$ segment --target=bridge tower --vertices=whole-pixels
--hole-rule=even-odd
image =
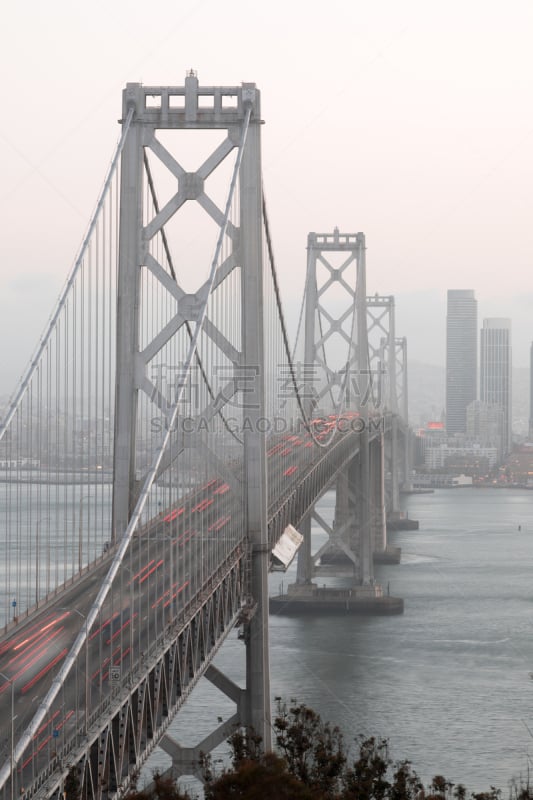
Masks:
[[[268,635],[268,576],[267,489],[265,435],[257,421],[265,417],[263,289],[263,253],[260,94],[253,83],[235,87],[200,87],[195,72],[188,73],[184,87],[146,87],[132,82],[124,90],[123,115],[133,109],[133,122],[122,154],[117,327],[117,360],[113,512],[113,536],[119,540],[128,525],[138,499],[142,482],[135,456],[139,448],[138,407],[142,395],[153,403],[167,422],[171,415],[173,396],[163,393],[161,375],[168,363],[152,368],[153,360],[179,331],[203,330],[221,355],[213,356],[215,372],[223,360],[228,385],[202,414],[213,418],[220,406],[243,388],[238,386],[239,376],[251,369],[254,380],[246,380],[247,422],[242,441],[242,461],[245,478],[242,499],[250,551],[248,577],[253,609],[246,621],[246,690],[239,702],[239,722],[251,726],[262,737],[266,748],[270,746],[270,700]],[[213,289],[206,282],[191,293],[181,286],[172,266],[163,269],[150,244],[189,202],[196,201],[220,229],[219,241],[225,237],[226,257],[217,268]],[[195,172],[184,170],[179,152],[171,151],[166,139],[159,138],[159,131],[221,131],[227,133]],[[207,191],[212,175],[238,147],[241,161],[236,174],[240,196],[236,220],[229,222]],[[140,314],[143,272],[167,291],[174,310],[142,345],[140,341]],[[228,283],[234,274],[233,314],[240,319],[231,339],[206,312],[207,294]],[[152,178],[146,179],[146,152],[176,185],[166,203],[148,214],[145,205]],[[187,443],[185,436],[178,446],[209,449],[208,442]],[[189,379],[187,374],[177,377],[171,388],[177,390]],[[172,369],[192,369],[190,364],[172,364]],[[236,482],[229,472],[226,480]],[[216,464],[223,473],[225,464]],[[173,750],[167,740],[166,750]]]
[[[348,564],[354,587],[360,593],[373,591],[373,544],[374,534],[370,510],[369,406],[371,399],[371,387],[365,306],[366,292],[365,238],[363,233],[343,234],[336,228],[332,234],[309,233],[305,306],[304,360],[306,375],[306,411],[309,419],[332,417],[338,419],[346,412],[350,415],[351,424],[357,424],[359,432],[359,450],[337,475],[335,519],[332,527],[313,508],[301,524],[304,542],[298,556],[297,583],[288,590],[301,595],[314,590],[313,577],[317,575],[333,574],[330,567],[316,564],[328,552],[341,555],[343,562]],[[312,518],[328,534],[329,540],[317,553],[311,555],[311,522]]]
[[[378,370],[382,379],[379,383],[380,391],[380,402],[388,423],[388,429],[385,433],[385,444],[384,449],[388,478],[386,482],[387,514],[392,517],[400,513],[399,495],[400,491],[399,471],[398,426],[398,388],[397,384],[398,372],[395,327],[395,303],[394,296],[388,295],[375,294],[367,297],[367,314],[370,362],[373,369]]]

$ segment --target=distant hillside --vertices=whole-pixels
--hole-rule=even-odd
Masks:
[[[409,414],[412,425],[419,426],[430,420],[439,420],[445,408],[445,368],[414,361],[408,363],[408,370]],[[529,415],[529,369],[525,367],[513,368],[513,431],[519,435],[527,435]]]
[[[408,361],[409,418],[412,424],[417,427],[422,425],[431,420],[440,420],[445,408],[445,368],[414,361]]]

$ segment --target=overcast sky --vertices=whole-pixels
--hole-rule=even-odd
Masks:
[[[407,335],[410,359],[444,365],[446,288],[474,288],[479,302],[480,327],[484,316],[511,316],[515,365],[526,366],[533,333],[533,188],[533,7],[530,0],[448,0],[447,4],[430,0],[344,0],[256,3],[243,1],[94,0],[90,3],[28,0],[3,9],[0,54],[4,86],[0,122],[0,196],[2,257],[0,263],[0,393],[9,393],[20,376],[51,311],[84,234],[119,133],[122,89],[127,81],[182,86],[187,69],[196,69],[201,85],[232,85],[251,80],[262,91],[264,185],[284,301],[290,316],[299,305],[304,282],[307,232],[363,231],[367,237],[367,291],[397,296],[397,335]]]

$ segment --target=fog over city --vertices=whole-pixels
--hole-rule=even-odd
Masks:
[[[443,4],[415,0],[368,3],[348,2],[252,5],[238,0],[229,6],[205,0],[185,4],[156,0],[149,7],[135,0],[85,5],[56,0],[44,4],[31,0],[5,9],[0,57],[6,82],[0,119],[0,196],[3,258],[0,268],[0,339],[2,343],[0,395],[10,394],[33,350],[80,245],[119,133],[122,89],[127,82],[182,85],[188,69],[196,70],[201,85],[238,85],[245,80],[255,82],[262,94],[264,185],[285,309],[293,332],[304,286],[307,232],[364,231],[367,244],[367,291],[396,295],[398,335],[408,336],[410,360],[444,366],[446,289],[474,288],[479,304],[479,318],[501,316],[513,319],[513,364],[525,368],[533,332],[530,315],[533,292],[531,205],[533,124],[531,35],[533,10],[526,0],[506,5],[478,0]]]

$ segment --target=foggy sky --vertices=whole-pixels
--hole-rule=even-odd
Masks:
[[[405,0],[347,1],[255,4],[238,0],[226,5],[212,0],[154,0],[150,5],[134,0],[94,0],[89,4],[34,0],[7,6],[3,14],[0,59],[4,84],[0,122],[0,194],[2,259],[0,265],[0,394],[10,393],[28,361],[74,259],[96,201],[118,136],[122,89],[127,81],[182,86],[187,69],[196,69],[201,85],[233,85],[252,80],[262,92],[264,184],[283,298],[290,322],[297,313],[304,284],[307,232],[365,232],[367,244],[367,289],[397,297],[397,335],[407,335],[410,359],[443,365],[447,288],[467,288],[476,290],[480,328],[484,316],[512,317],[514,364],[525,367],[533,334],[532,306],[533,56],[531,49],[533,10],[529,0],[509,2]]]

